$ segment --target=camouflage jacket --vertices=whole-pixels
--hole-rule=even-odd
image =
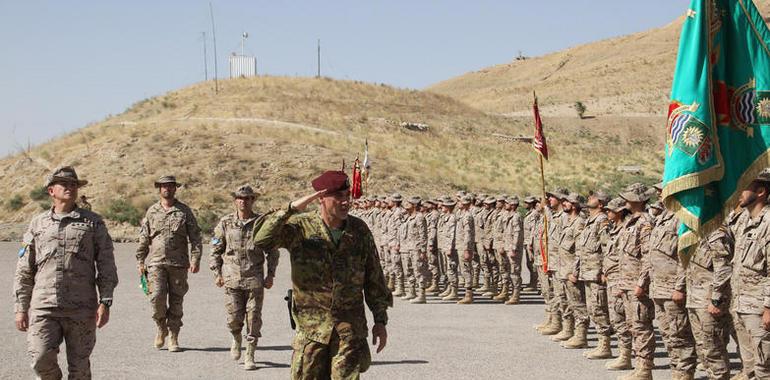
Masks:
[[[506,225],[504,236],[505,251],[511,253],[516,253],[519,255],[523,255],[524,251],[524,235],[523,220],[518,212],[512,211],[511,213],[511,217]]]
[[[730,279],[732,272],[731,264],[733,248],[733,242],[726,227],[722,227],[701,240],[695,254],[691,257],[684,276],[680,275],[675,288],[680,291],[686,291],[687,295],[686,307],[704,309],[714,300],[730,300]]]
[[[533,209],[528,211],[524,218],[523,223],[523,234],[524,244],[528,249],[532,249],[534,246],[535,232],[535,228],[539,219],[541,218],[541,214]]]
[[[580,213],[573,218],[565,213],[567,217],[563,225],[559,241],[559,268],[557,274],[557,278],[566,280],[573,271],[577,260],[576,249],[576,242],[579,235],[583,229],[585,224],[585,220]]]
[[[57,215],[52,209],[33,217],[23,237],[23,246],[19,253],[14,280],[15,312],[26,312],[31,308],[37,315],[47,315],[77,317],[92,317],[98,305],[97,292],[100,299],[112,300],[113,292],[118,283],[118,277],[114,257],[112,240],[104,223],[100,216],[88,210],[77,208],[66,215]]]
[[[446,253],[456,250],[456,241],[457,219],[455,213],[449,212],[450,213],[441,214],[438,222],[437,243],[437,248]]]
[[[466,252],[464,251],[476,252],[475,238],[474,219],[469,209],[464,211],[458,211],[456,216],[457,220],[456,231],[456,237],[455,246],[458,252]]]
[[[188,206],[177,200],[172,207],[167,210],[158,202],[149,207],[142,221],[136,258],[141,264],[147,260],[146,266],[155,266],[164,265],[178,267],[189,267],[191,260],[196,266],[201,262],[202,246],[200,231],[197,221],[192,211]],[[188,242],[191,247],[188,256]]]
[[[620,276],[618,285],[620,289],[629,291],[634,290],[635,286],[645,287],[647,283],[645,278],[641,276],[643,255],[647,255],[649,251],[648,245],[651,231],[653,226],[652,217],[647,213],[631,214],[626,220],[622,229],[619,234],[617,244],[620,251],[620,258],[619,262],[620,270]]]
[[[685,270],[679,262],[678,249],[678,232],[679,222],[672,211],[664,210],[656,219],[650,235],[649,246],[649,254],[644,256],[642,272],[642,282],[650,282],[650,298],[670,299],[678,277]]]
[[[388,240],[386,236],[387,223],[392,213],[391,209],[381,209],[375,222],[375,229],[373,233],[376,239],[376,243],[381,247],[388,247]]]
[[[489,216],[491,210],[487,210],[482,208],[474,214],[474,234],[478,251],[480,247],[482,250],[483,248],[486,235],[486,231],[488,227],[486,223]]]
[[[545,242],[540,240],[544,238],[543,233],[545,226],[544,224],[545,222],[544,218],[540,217],[536,221],[533,227],[531,239],[534,258],[534,264],[539,267],[542,272],[543,264],[543,251]]]
[[[332,232],[325,224],[318,212],[299,213],[289,208],[269,215],[262,226],[255,233],[253,241],[256,246],[267,251],[281,247],[289,249],[293,289],[293,304],[292,313],[297,325],[297,334],[313,341],[328,344],[335,330],[340,336],[364,338],[368,335],[364,303],[368,306],[376,323],[386,324],[388,320],[387,310],[393,303],[391,292],[387,287],[371,232],[362,220],[349,216],[345,222],[339,241],[335,242]]]
[[[427,247],[428,251],[435,250],[437,247],[438,222],[441,215],[437,210],[432,210],[424,216],[425,217],[427,228]]]
[[[603,249],[602,272],[607,278],[607,287],[617,287],[620,283],[620,264],[621,248],[619,245],[619,239],[621,231],[623,231],[624,222],[618,224],[610,223],[607,234],[607,241]]]
[[[385,233],[386,241],[389,247],[396,247],[400,245],[399,236],[399,231],[407,216],[405,209],[401,207],[394,207],[387,220],[385,229]]]
[[[758,216],[752,219],[749,210],[744,210],[733,222],[730,226],[730,231],[735,241],[733,265],[733,272],[731,280],[731,288],[733,296],[731,310],[739,313],[750,314],[762,314],[764,308],[770,308],[770,279],[768,275],[768,256],[770,252],[770,205],[765,205]]]
[[[486,218],[484,222],[485,227],[483,231],[483,235],[481,238],[482,244],[485,249],[493,249],[494,241],[494,230],[499,216],[502,210],[498,209],[492,209],[488,211]]]
[[[274,277],[279,258],[278,250],[265,251],[254,246],[251,241],[255,227],[263,218],[258,214],[246,220],[240,220],[237,214],[233,213],[222,218],[215,228],[211,242],[212,250],[210,256],[209,266],[215,276],[222,276],[226,287],[233,289],[252,289],[262,287],[264,278],[264,264],[267,260],[267,275]]]
[[[555,272],[559,270],[560,262],[559,248],[561,237],[562,227],[566,214],[562,211],[553,212],[550,208],[546,208],[546,216],[548,219],[548,237],[547,235],[548,242],[547,246],[548,264],[548,272]]]
[[[602,273],[603,253],[604,246],[607,242],[608,228],[609,223],[607,217],[604,213],[600,212],[593,216],[589,216],[586,221],[585,226],[579,235],[576,241],[576,250],[577,258],[574,268],[573,273],[580,281],[600,281]]]
[[[505,231],[506,227],[513,215],[513,213],[506,210],[499,210],[495,216],[494,223],[490,232],[493,242],[493,248],[498,251],[503,251],[508,248],[505,245],[506,236],[505,238]]]
[[[427,224],[423,213],[419,212],[416,212],[412,215],[407,215],[403,224],[401,225],[400,236],[401,245],[400,250],[402,252],[427,252]]]

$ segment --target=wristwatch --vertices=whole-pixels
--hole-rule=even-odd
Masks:
[[[110,308],[112,305],[112,299],[101,299],[99,303],[104,305],[108,308]]]

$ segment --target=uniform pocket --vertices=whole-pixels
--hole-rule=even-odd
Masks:
[[[760,245],[759,241],[754,240],[750,240],[745,243],[748,245],[747,252],[746,256],[742,263],[743,266],[757,272],[762,272],[766,268],[764,253],[764,246]]]
[[[92,237],[91,227],[87,224],[83,223],[72,223],[66,226],[65,235],[66,239],[65,244],[65,252],[72,255],[81,260],[93,260],[91,249],[85,249],[87,240]]]

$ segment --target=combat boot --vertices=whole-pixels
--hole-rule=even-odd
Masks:
[[[584,353],[584,357],[591,360],[602,359],[607,359],[612,358],[611,343],[611,339],[609,336],[599,335],[598,338],[598,342],[597,346],[594,350]]]
[[[474,301],[474,297],[473,290],[471,289],[466,289],[465,294],[463,299],[457,302],[457,304],[472,304]]]
[[[498,301],[505,301],[508,297],[508,291],[509,289],[508,284],[503,284],[503,286],[500,292],[500,293],[493,297],[493,300]]]
[[[401,298],[403,299],[401,300],[410,300],[415,298],[416,296],[415,292],[414,287],[409,287]]]
[[[619,355],[616,359],[605,364],[605,368],[609,370],[627,370],[632,369],[631,352],[631,347],[620,347],[620,351]]]
[[[165,324],[165,323],[161,324],[158,324],[157,332],[155,338],[154,343],[154,347],[157,349],[161,349],[165,344],[165,340],[168,334],[168,330]]]
[[[397,281],[396,288],[395,292],[392,295],[395,297],[400,297],[404,295],[405,293],[404,285],[402,281]]]
[[[408,301],[412,304],[425,304],[426,302],[426,290],[422,288],[418,288],[416,297]]]
[[[622,376],[617,379],[621,380],[652,380],[653,359],[647,359],[637,358],[637,361],[635,370],[629,374]]]
[[[561,341],[565,341],[571,338],[574,334],[574,319],[570,317],[571,318],[563,318],[562,325],[562,330],[558,334],[554,336],[551,340],[557,342]]]
[[[483,293],[482,294],[488,291],[489,291],[489,285],[490,281],[488,276],[484,275],[483,278],[483,285],[479,288],[477,289],[479,293]]]
[[[561,346],[568,349],[578,349],[587,348],[587,327],[585,323],[580,323],[576,328],[573,336],[569,340],[562,342]]]
[[[445,290],[437,296],[442,298],[448,296],[451,291],[451,285],[447,284]]]
[[[539,332],[540,331],[550,324],[553,317],[551,313],[546,313],[543,322],[537,325],[533,326],[534,329]]]
[[[749,380],[749,378],[746,374],[745,372],[741,371],[729,379],[732,380]]]
[[[488,297],[493,298],[499,293],[498,290],[498,286],[497,282],[493,281],[490,281],[490,283],[487,288],[486,292],[482,293],[483,298],[484,297]]]
[[[672,370],[672,380],[694,380],[694,373]]]
[[[444,297],[441,299],[444,301],[455,301],[458,299],[457,288],[453,285],[449,285],[449,290],[448,294]]]
[[[240,332],[232,332],[233,339],[232,342],[230,351],[232,359],[236,361],[240,359],[241,355],[242,341],[242,336]]]
[[[387,286],[390,291],[393,292],[395,291],[395,283],[392,277],[388,276],[387,275],[388,279]]]
[[[550,335],[554,335],[560,332],[562,328],[561,317],[560,313],[552,313],[552,317],[550,323],[544,328],[539,331],[541,335],[545,335],[546,336]]]
[[[515,305],[519,303],[520,299],[520,290],[518,289],[514,289],[512,293],[510,298],[505,302],[505,305]]]
[[[171,352],[180,352],[181,350],[178,343],[179,330],[173,331],[174,330],[170,331],[170,335],[168,347],[168,351]]]
[[[244,361],[244,370],[254,370],[257,368],[254,359],[255,352],[257,344],[257,340],[247,343],[246,355]]]
[[[438,281],[434,280],[433,280],[430,286],[426,289],[425,288],[425,292],[431,295],[437,295],[439,288]]]

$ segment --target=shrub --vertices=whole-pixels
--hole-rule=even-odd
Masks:
[[[119,222],[127,222],[134,226],[138,226],[142,218],[142,211],[129,202],[123,199],[116,199],[109,202],[106,210],[103,214],[105,218]]]
[[[7,204],[7,208],[13,211],[16,211],[23,207],[24,203],[22,198],[20,194],[16,194],[8,200]]]
[[[574,107],[580,119],[582,119],[584,118],[584,114],[586,110],[586,106],[580,101],[576,101],[574,105]]]
[[[204,235],[212,235],[215,227],[219,220],[219,216],[211,210],[203,210],[199,212],[197,217],[197,221],[201,230]]]
[[[36,201],[40,201],[45,200],[49,198],[47,187],[43,186],[34,189],[30,191],[29,195],[32,200]]]

